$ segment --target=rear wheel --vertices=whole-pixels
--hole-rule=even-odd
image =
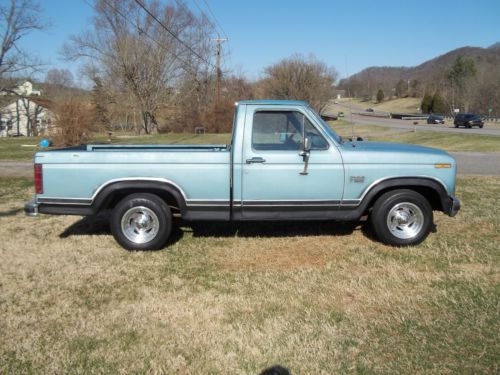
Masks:
[[[370,216],[371,223],[376,234],[380,241],[386,244],[394,246],[405,246],[416,245],[425,240],[429,233],[433,222],[433,215],[432,208],[426,198],[420,194],[412,190],[401,189],[384,193],[376,202]]]
[[[131,194],[120,201],[116,206],[113,211],[110,224],[112,233],[116,241],[123,247],[128,250],[157,250],[164,247],[172,229],[172,214],[167,204],[160,198],[153,194]]]

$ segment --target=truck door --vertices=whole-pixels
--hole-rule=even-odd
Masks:
[[[249,105],[246,112],[241,164],[241,210],[243,219],[300,219],[329,218],[331,213],[338,209],[343,195],[344,179],[344,170],[341,155],[335,143],[324,132],[320,124],[315,124],[316,119],[308,117],[306,109],[288,108],[279,105],[274,108],[253,106]],[[307,168],[305,171],[305,158],[302,153],[305,138],[309,138],[311,146]]]

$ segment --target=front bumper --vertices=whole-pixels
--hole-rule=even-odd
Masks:
[[[38,205],[35,201],[34,199],[25,204],[24,210],[26,216],[32,216],[30,217],[38,216]]]
[[[459,199],[455,197],[449,197],[449,203],[445,209],[444,211],[448,216],[453,217],[457,214],[461,207],[461,203]]]

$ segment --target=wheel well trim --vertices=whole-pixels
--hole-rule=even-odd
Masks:
[[[373,182],[363,193],[359,200],[359,207],[363,211],[368,208],[370,203],[375,196],[382,191],[387,188],[395,189],[414,186],[420,186],[432,189],[438,194],[443,211],[445,211],[447,207],[449,198],[448,190],[442,181],[437,178],[430,176],[398,176],[396,177],[384,178]]]
[[[133,185],[136,184],[151,183],[149,188],[153,189],[157,188],[173,195],[174,198],[179,205],[181,210],[185,210],[187,202],[187,198],[185,193],[180,186],[170,180],[162,178],[138,177],[133,177],[129,178],[122,178],[110,180],[98,187],[92,196],[91,206],[96,210],[100,210],[108,197],[118,191],[128,189],[140,189],[145,187],[143,186]],[[116,189],[112,187],[120,184],[125,184]]]
[[[133,182],[138,181],[157,182],[164,183],[172,186],[177,189],[182,196],[185,202],[187,198],[185,193],[179,185],[172,181],[168,179],[164,178],[142,177],[129,177],[127,178],[120,178],[114,179],[107,181],[98,187],[93,194],[91,198],[92,202],[93,203],[98,194],[104,189],[110,185],[115,183],[122,182]]]
[[[358,198],[361,203],[369,192],[378,185],[388,181],[395,180],[403,179],[432,180],[439,183],[444,190],[447,195],[449,194],[448,190],[446,186],[443,181],[433,176],[421,175],[423,176],[398,176],[386,177],[378,179],[373,182],[363,191],[362,195]]]

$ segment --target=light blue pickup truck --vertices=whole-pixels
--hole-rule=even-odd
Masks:
[[[423,241],[433,227],[433,209],[454,217],[461,206],[455,195],[456,162],[447,152],[419,146],[341,139],[307,103],[299,101],[242,101],[236,104],[231,145],[87,145],[36,153],[35,158],[35,198],[24,206],[27,214],[95,215],[102,210],[112,210],[110,222],[111,231],[119,244],[130,250],[160,249],[165,246],[171,231],[174,215],[186,222],[199,221],[327,220],[356,221],[368,217],[376,235],[384,243],[395,246],[414,245]]]

